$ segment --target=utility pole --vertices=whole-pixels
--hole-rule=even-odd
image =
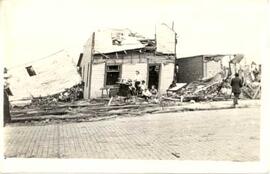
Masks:
[[[4,127],[6,124],[6,123],[10,123],[11,121],[10,109],[9,104],[9,99],[7,94],[5,90],[4,91],[4,117],[3,115],[4,121],[3,119],[4,123]]]
[[[6,88],[8,88],[8,83],[6,82],[9,77],[7,72],[9,71],[5,68],[4,71],[4,77],[5,81],[3,94],[4,94],[3,98],[4,100],[3,105],[4,103],[3,109],[4,107],[3,123],[3,125],[4,127],[6,123],[10,123],[11,122],[10,107],[9,99],[8,95],[6,91]]]

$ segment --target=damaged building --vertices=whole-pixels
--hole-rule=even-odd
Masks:
[[[251,99],[260,98],[261,87],[260,84],[261,66],[255,63],[247,64],[246,61],[241,61],[245,58],[243,54],[218,54],[214,55],[202,55],[187,57],[180,58],[176,60],[176,75],[178,83],[188,84],[178,89],[173,97],[180,98],[184,98],[184,101],[195,100],[195,101],[214,100],[223,100],[231,98],[231,87],[230,82],[236,72],[238,73],[243,83],[241,98],[249,98]]]
[[[84,97],[85,99],[102,97],[104,93],[109,94],[103,91],[115,89],[117,90],[118,83],[121,79],[132,80],[136,79],[136,71],[139,71],[142,81],[143,79],[150,88],[154,84],[160,93],[165,93],[174,78],[174,73],[176,53],[176,33],[171,28],[164,24],[162,24],[156,28],[156,35],[155,39],[149,39],[135,33],[133,33],[128,29],[111,29],[99,30],[93,33],[84,47],[84,50],[79,59],[78,63],[84,84]]]
[[[247,69],[244,67],[248,65],[243,65],[244,54],[208,54],[206,55],[200,55],[188,57],[184,57],[176,59],[176,78],[178,83],[191,83],[195,81],[198,81],[210,79],[221,73],[224,75],[224,78],[227,78],[233,75],[237,72],[241,75],[239,76],[244,78],[244,74],[242,73],[243,69]]]
[[[10,102],[15,105],[30,103],[33,98],[40,97],[44,97],[56,94],[64,91],[69,88],[81,83],[81,77],[77,71],[76,65],[68,54],[65,50],[62,50],[41,59],[8,69],[9,78],[7,79],[8,87],[6,90],[9,96]]]
[[[189,83],[195,81],[204,79],[208,79],[215,76],[218,73],[224,70],[224,68],[229,68],[229,66],[231,66],[231,70],[235,70],[236,71],[233,67],[238,66],[238,64],[242,59],[244,57],[226,54],[214,54],[212,55],[200,55],[187,57],[183,57],[178,59],[176,59],[176,74],[177,82],[180,83]],[[231,62],[231,64],[228,63],[235,58],[236,58],[235,62]],[[239,57],[241,58],[240,61],[239,59],[238,61]]]

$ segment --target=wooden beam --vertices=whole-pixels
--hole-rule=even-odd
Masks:
[[[92,37],[91,52],[90,68],[90,72],[89,77],[90,75],[89,81],[89,85],[88,83],[89,86],[89,88],[88,99],[92,98],[91,97],[91,86],[92,72],[93,62],[94,56],[94,52],[95,38],[95,32],[93,32]]]
[[[259,87],[257,88],[255,93],[252,98],[253,99],[255,99],[259,93],[259,92],[261,88],[261,86],[257,86]]]

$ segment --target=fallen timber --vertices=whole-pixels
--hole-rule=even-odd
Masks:
[[[142,116],[146,114],[150,114],[171,113],[175,112],[196,111],[212,110],[221,109],[232,109],[232,106],[230,102],[227,102],[227,104],[219,104],[219,102],[209,103],[210,102],[204,103],[182,103],[178,102],[174,104],[176,105],[164,106],[161,104],[148,104],[134,105],[112,106],[102,106],[93,108],[93,107],[62,108],[55,110],[51,110],[46,112],[41,110],[40,112],[31,110],[28,114],[24,114],[17,112],[16,114],[12,112],[12,122],[23,123],[23,124],[28,123],[41,124],[46,124],[56,122],[71,122],[94,121],[98,121],[102,120],[111,119],[118,117]],[[238,108],[251,107],[244,104]]]
[[[57,106],[50,107],[48,106],[43,108],[31,109],[25,109],[17,111],[11,111],[13,121],[22,121],[33,120],[56,119],[65,119],[65,118],[69,119],[97,117],[107,117],[111,115],[122,115],[127,114],[140,115],[142,111],[148,108],[157,107],[158,105],[159,104],[129,105],[123,105],[119,106],[117,105],[105,106],[95,105],[95,106],[91,104],[89,105],[86,104],[82,105],[77,105],[79,106],[72,105],[73,106],[72,108],[71,105]],[[150,112],[152,111],[148,111],[146,112]]]

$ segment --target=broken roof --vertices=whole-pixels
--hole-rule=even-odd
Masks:
[[[183,59],[187,58],[200,57],[208,58],[217,57],[230,56],[230,54],[200,54],[202,55],[197,55],[184,57],[176,58],[179,59]]]
[[[156,39],[147,38],[135,32],[133,32],[129,29],[125,28],[126,29],[101,29],[94,32],[94,42],[93,54],[102,54],[118,52],[128,50],[132,50],[145,48],[148,49],[155,50],[159,53],[164,54],[175,54],[176,34],[172,29],[165,24],[160,24],[162,25],[157,25],[156,35]],[[92,42],[92,36],[90,36],[84,47],[88,50]]]
[[[67,88],[70,88],[75,85],[81,83],[81,78],[77,70],[76,65],[64,49],[47,57],[19,66],[9,69],[8,73],[11,77],[8,79],[9,87],[12,92],[13,96],[10,96],[10,101],[20,100],[25,99],[30,99],[33,97],[42,97],[62,92]]]
[[[105,29],[103,30],[99,30],[95,32],[95,34],[94,53],[109,53],[127,50],[138,49],[146,47],[140,41],[140,39],[146,39],[133,33],[128,29]]]
[[[240,63],[241,61],[244,57],[244,55],[242,54],[235,54],[234,57],[230,62],[235,64],[236,63]]]

